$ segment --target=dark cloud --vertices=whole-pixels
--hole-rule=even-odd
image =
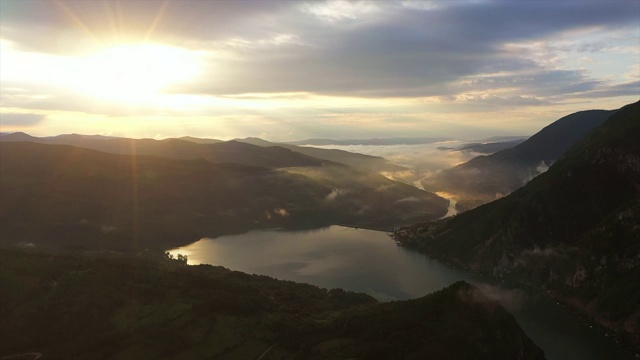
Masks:
[[[2,0],[0,15],[3,37],[15,42],[25,50],[63,54],[77,49],[75,42],[80,41],[85,45],[94,42],[97,46],[120,41],[138,42],[143,41],[175,41],[178,45],[196,41],[209,42],[236,37],[252,37],[263,33],[270,27],[276,25],[275,21],[271,21],[279,11],[291,7],[286,2],[268,1],[135,0],[94,0],[88,1],[66,0]]]
[[[541,90],[552,90],[559,93],[589,90],[598,84],[577,71],[549,71],[539,68],[534,60],[502,49],[503,45],[509,42],[538,39],[558,32],[592,26],[618,28],[638,20],[633,11],[638,5],[630,2],[616,2],[610,6],[602,3],[550,2],[502,2],[491,3],[447,2],[455,5],[427,11],[394,7],[383,8],[384,16],[379,15],[372,21],[350,26],[313,20],[305,27],[292,27],[301,43],[259,49],[248,47],[237,57],[219,60],[211,75],[212,80],[222,67],[230,81],[211,81],[178,90],[197,93],[228,94],[250,92],[270,92],[303,91],[342,95],[371,96],[425,96],[441,94],[445,85],[470,75],[503,71],[540,70],[527,85],[541,85]]]
[[[451,36],[459,40],[464,40],[482,43],[501,43],[507,41],[514,41],[541,38],[562,31],[598,26],[609,28],[619,28],[630,25],[637,25],[640,4],[634,1],[579,1],[571,0],[549,1],[530,1],[509,0],[503,1],[465,3],[461,2],[443,11],[439,20],[447,27]]]
[[[602,80],[594,80],[585,75],[584,71],[570,70],[546,70],[537,66],[533,66],[530,70],[514,74],[507,75],[487,76],[476,79],[471,81],[466,84],[467,90],[479,90],[492,87],[501,88],[521,88],[523,92],[531,95],[544,96],[552,96],[590,91],[604,83]]]
[[[602,86],[592,90],[581,93],[575,95],[576,97],[587,98],[603,98],[610,97],[633,96],[640,98],[640,81],[632,81],[626,83]],[[570,97],[575,94],[570,94],[568,96]]]
[[[64,1],[23,1],[1,0],[2,36],[31,51],[63,53],[80,51],[88,46],[121,40],[136,41],[148,40],[165,42],[209,52],[209,62],[199,81],[173,88],[171,92],[222,95],[265,92],[302,92],[371,97],[405,97],[455,94],[466,89],[454,83],[472,75],[501,72],[527,72],[530,76],[516,74],[493,79],[492,87],[514,85],[528,89],[528,94],[513,94],[517,96],[553,95],[596,91],[603,81],[590,78],[580,71],[546,69],[524,53],[504,50],[505,44],[524,41],[534,41],[567,31],[598,27],[604,31],[638,26],[640,19],[640,1],[440,1],[431,6],[404,7],[400,2],[352,2],[350,6],[355,13],[332,17],[308,10],[328,5],[322,2],[303,3],[288,1]],[[582,44],[583,51],[597,51],[603,44]],[[360,5],[369,7],[367,11],[357,12]]]

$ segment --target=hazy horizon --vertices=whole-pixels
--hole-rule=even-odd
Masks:
[[[256,1],[24,1],[4,0],[0,2],[0,132],[23,131],[38,137],[69,133],[96,134],[138,138],[163,138],[185,136],[221,139],[258,137],[273,141],[291,141],[311,138],[356,139],[387,137],[433,137],[478,138],[501,135],[532,134],[561,117],[580,110],[616,109],[640,97],[640,2],[634,1],[350,1],[294,2]]]

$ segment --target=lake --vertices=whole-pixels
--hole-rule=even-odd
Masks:
[[[170,253],[187,255],[189,264],[212,264],[251,274],[267,275],[275,278],[311,284],[326,288],[337,288],[370,294],[381,301],[400,300],[416,298],[441,289],[459,280],[465,280],[477,286],[489,296],[499,301],[512,312],[523,329],[545,352],[548,359],[576,359],[585,360],[630,358],[632,354],[622,350],[596,326],[592,328],[567,309],[540,294],[530,294],[518,289],[508,289],[478,278],[473,275],[455,269],[414,251],[398,246],[385,232],[336,226],[321,229],[302,231],[263,230],[237,235],[224,236],[213,239],[205,238],[189,245],[171,250]]]

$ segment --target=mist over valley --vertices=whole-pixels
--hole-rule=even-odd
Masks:
[[[526,271],[544,272],[547,267],[576,266],[579,272],[590,268],[581,262],[570,266],[566,257],[578,250],[539,242],[545,231],[558,231],[544,223],[528,230],[537,240],[528,240],[526,235],[510,236],[509,239],[532,241],[519,255],[502,255],[501,258],[490,250],[485,254],[476,247],[469,255],[460,247],[448,256],[449,247],[458,241],[472,241],[482,234],[476,230],[468,231],[478,225],[454,225],[470,218],[458,204],[466,199],[461,192],[441,191],[436,194],[419,189],[433,179],[490,157],[507,157],[500,154],[522,153],[521,146],[530,150],[526,153],[532,159],[543,159],[551,147],[529,145],[542,137],[551,137],[569,149],[576,131],[562,119],[530,138],[492,139],[485,142],[470,142],[449,139],[428,144],[289,146],[283,147],[257,138],[216,141],[210,139],[128,139],[115,137],[72,135],[38,138],[23,133],[2,134],[0,137],[2,212],[1,238],[5,248],[18,246],[28,253],[35,251],[83,251],[151,252],[159,255],[163,250],[174,248],[163,256],[183,264],[209,263],[319,286],[342,287],[352,291],[361,291],[384,301],[415,298],[459,280],[471,281],[484,294],[516,314],[526,329],[552,357],[598,358],[602,353],[623,355],[627,351],[589,332],[589,347],[580,338],[549,334],[564,327],[548,328],[548,323],[536,321],[534,313],[550,314],[544,298],[550,295],[595,317],[591,320],[616,332],[615,340],[628,346],[635,346],[635,330],[618,324],[632,324],[637,315],[632,296],[621,309],[618,304],[617,322],[602,321],[610,312],[590,311],[584,302],[575,303],[549,282],[541,286],[546,293],[536,302],[523,302],[523,292],[537,292]],[[307,236],[308,230],[334,224],[391,231],[398,244],[417,249],[451,264],[490,276],[506,277],[516,285],[522,278],[528,285],[523,288],[496,287],[488,277],[452,272],[445,265],[407,258],[394,266],[402,270],[394,281],[376,271],[367,276],[363,271],[371,261],[389,266],[391,251],[373,253],[359,259],[351,257],[365,243],[357,240],[365,234],[355,231],[353,241],[334,234],[336,248],[327,247],[330,242],[316,242]],[[609,132],[633,138],[638,103],[617,111],[596,114],[614,115],[600,133],[591,136],[595,141]],[[606,299],[610,291],[632,284],[634,260],[625,255],[638,245],[631,240],[635,235],[624,235],[628,245],[613,256],[629,264],[619,284],[605,289],[597,297]],[[503,165],[500,176],[490,177],[483,180],[498,185],[502,178],[517,178],[522,171]],[[440,248],[422,242],[440,233],[455,237]],[[411,279],[417,274],[428,272],[438,280],[425,289],[425,280]],[[562,321],[567,329],[582,328],[577,319],[569,317]],[[288,245],[284,232],[272,232],[274,228],[301,231],[287,236],[297,243]],[[561,339],[576,346],[570,353],[551,339]],[[636,231],[626,225],[605,225],[602,229],[587,231],[606,232],[608,226],[623,226],[618,231]],[[626,158],[632,172],[634,157],[619,156],[611,161]],[[382,232],[384,246],[395,246]],[[621,213],[635,212],[633,202]],[[236,238],[225,235],[255,231]],[[535,184],[504,198],[504,202]],[[366,259],[356,273],[351,268]],[[522,225],[506,225],[518,232]],[[580,292],[599,294],[594,288]],[[241,260],[246,256],[259,256],[253,260]],[[479,220],[489,227],[493,220]],[[354,281],[335,281],[343,276]],[[505,214],[497,218],[499,222],[508,219]],[[584,280],[575,280],[577,289]],[[427,225],[401,226],[425,222]],[[617,155],[617,150],[602,150]],[[221,244],[230,240],[224,251]],[[625,133],[615,129],[626,126]],[[410,282],[415,288],[404,288]]]
[[[640,1],[552,1],[486,0],[427,1],[274,0],[148,0],[142,1],[0,0],[0,359],[145,359],[294,360],[298,359],[587,360],[640,359]]]

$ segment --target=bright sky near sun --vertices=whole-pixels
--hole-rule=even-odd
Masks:
[[[614,109],[640,99],[640,0],[585,0],[529,1],[525,0],[377,1],[301,1],[109,0],[0,0],[0,132],[23,131],[36,136],[72,133],[161,138],[187,135],[222,139],[255,136],[275,141],[324,138],[418,137],[439,136],[478,138],[496,135],[529,135],[570,112],[591,109]]]

